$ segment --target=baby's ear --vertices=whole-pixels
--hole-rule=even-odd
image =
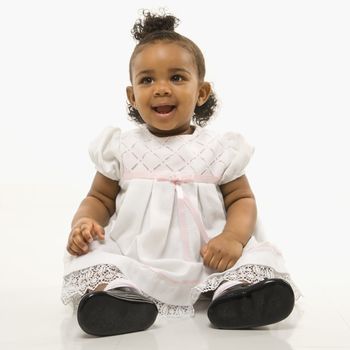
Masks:
[[[200,87],[197,101],[197,106],[202,106],[208,99],[211,92],[211,87],[210,83],[206,82],[202,82]]]
[[[135,108],[136,108],[136,104],[135,97],[133,90],[133,87],[132,86],[128,86],[126,89],[126,92],[129,103]]]

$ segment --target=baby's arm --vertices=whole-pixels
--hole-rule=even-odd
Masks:
[[[97,172],[87,197],[81,203],[72,221],[70,234],[68,240],[67,249],[70,254],[75,255],[87,254],[89,245],[95,238],[104,239],[104,231],[103,227],[107,225],[111,216],[115,213],[115,200],[119,190],[119,186],[117,181],[112,180]]]
[[[201,254],[205,265],[220,272],[227,270],[233,266],[242,254],[243,248],[249,240],[255,228],[257,213],[256,205],[254,195],[251,190],[245,174],[235,180],[220,186],[223,195],[227,216],[227,220],[223,232],[209,241],[201,250]]]

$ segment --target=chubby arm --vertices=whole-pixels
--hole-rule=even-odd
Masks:
[[[231,237],[235,239],[245,246],[249,240],[255,228],[257,216],[257,211],[255,198],[245,174],[237,179],[221,186],[220,188],[224,198],[224,202],[227,214],[227,221],[223,231],[230,233]]]
[[[107,225],[111,216],[112,216],[115,211],[115,201],[120,189],[117,181],[112,180],[97,172],[95,176],[91,187],[86,197],[80,205],[72,221],[70,234],[68,240],[67,249],[70,254],[75,255],[81,255],[87,253],[89,244],[95,239],[104,239],[104,231],[103,227]]]
[[[225,207],[227,214],[227,221],[222,233],[210,240],[201,250],[201,254],[205,265],[220,272],[227,270],[233,266],[242,254],[243,248],[249,240],[254,230],[256,224],[257,212],[254,195],[249,185],[247,178],[243,175],[235,180],[220,186],[223,195]]]

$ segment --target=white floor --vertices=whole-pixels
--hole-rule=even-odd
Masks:
[[[172,320],[158,319],[154,325],[147,331],[124,335],[102,338],[95,338],[85,335],[79,328],[71,309],[61,305],[58,299],[59,295],[59,288],[45,288],[33,289],[19,289],[2,291],[0,295],[1,321],[0,327],[1,331],[0,348],[5,350],[72,349],[92,350],[99,349],[182,349],[260,349],[297,350],[316,349],[328,350],[343,349],[350,349],[350,302],[348,301],[345,308],[341,310],[337,305],[337,300],[327,295],[311,294],[303,298],[288,319],[278,324],[254,330],[234,331],[219,330],[211,328],[205,314],[205,305],[199,305],[199,309],[195,317],[181,320]]]
[[[337,255],[333,250],[329,240],[320,239],[317,247],[322,253],[308,260],[293,249],[288,252],[288,246],[285,247],[294,276],[304,295],[299,301],[291,316],[281,323],[255,330],[233,331],[218,330],[211,327],[206,316],[204,304],[198,305],[198,311],[195,317],[183,320],[170,320],[160,319],[147,331],[131,334],[102,338],[94,338],[86,335],[80,330],[70,307],[65,307],[60,301],[60,286],[62,274],[62,255],[72,214],[81,199],[82,191],[67,187],[14,186],[0,186],[0,209],[2,230],[0,296],[0,350],[62,349],[66,350],[75,349],[145,349],[250,349],[307,350],[350,349],[350,291],[347,270],[349,265],[347,256],[337,260]],[[325,270],[314,268],[321,265],[321,257],[323,253],[332,255],[334,265]],[[326,232],[318,232],[319,237],[326,236]]]

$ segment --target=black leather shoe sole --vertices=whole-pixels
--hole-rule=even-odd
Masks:
[[[154,322],[157,316],[158,312],[156,305],[150,300],[135,292],[120,288],[107,291],[93,292],[85,295],[81,300],[78,307],[77,314],[78,322],[83,331],[91,335],[98,336],[107,336],[135,332],[144,330],[150,327]]]
[[[295,300],[293,291],[290,284],[281,279],[267,279],[260,282],[243,286],[242,285],[229,288],[209,305],[208,312],[208,317],[211,322],[216,328],[229,329],[236,329],[253,328],[267,325],[275,323],[284,319],[293,311]]]

